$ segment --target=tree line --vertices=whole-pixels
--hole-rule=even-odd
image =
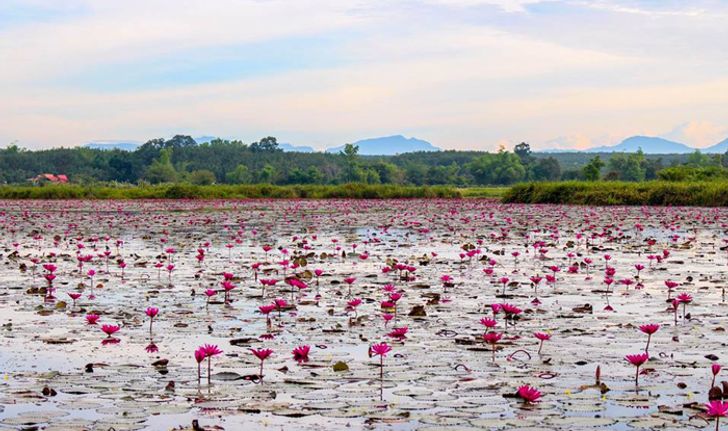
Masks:
[[[518,144],[510,151],[504,148],[494,153],[473,151],[416,152],[392,156],[361,156],[356,145],[348,144],[339,154],[283,152],[273,136],[248,144],[235,140],[216,139],[199,145],[191,136],[177,135],[170,139],[152,139],[133,151],[91,149],[83,147],[30,151],[12,144],[0,151],[0,183],[21,184],[42,173],[65,174],[75,183],[189,183],[202,185],[211,184],[316,184],[331,185],[355,182],[371,184],[438,185],[508,185],[522,181],[595,180],[613,180],[638,181],[649,179],[689,179],[725,175],[728,155],[709,156],[697,153],[686,156],[649,157],[642,153],[593,155],[568,153],[533,153],[527,143]]]

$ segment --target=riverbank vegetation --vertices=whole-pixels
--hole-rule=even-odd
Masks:
[[[0,184],[18,184],[43,183],[49,178],[41,174],[64,175],[70,183],[88,185],[109,183],[140,184],[186,183],[201,186],[215,184],[241,185],[254,184],[289,185],[339,185],[349,183],[384,184],[415,186],[447,185],[457,187],[504,186],[521,182],[575,180],[599,181],[604,180],[639,181],[659,179],[688,181],[694,178],[707,179],[728,175],[728,156],[717,154],[648,155],[641,153],[536,153],[524,142],[510,149],[502,148],[498,152],[448,151],[406,153],[393,156],[365,156],[360,154],[356,145],[347,145],[340,153],[324,153],[282,152],[275,137],[267,137],[249,144],[218,139],[198,144],[192,137],[179,135],[169,139],[152,139],[133,151],[103,150],[80,147],[31,151],[12,145],[0,150]]]
[[[520,184],[513,186],[504,193],[503,201],[508,203],[603,205],[645,205],[678,206],[728,206],[728,181],[704,181],[690,182],[668,181],[651,181],[639,183],[629,182],[584,182],[580,181],[550,182]]]
[[[266,184],[256,185],[212,185],[170,184],[134,186],[130,185],[111,186],[65,184],[61,185],[29,186],[0,186],[0,199],[232,199],[265,198],[303,198],[320,199],[343,198],[366,199],[415,198],[462,198],[462,193],[453,187],[439,186],[428,187],[424,186],[375,185],[361,184],[279,186]]]

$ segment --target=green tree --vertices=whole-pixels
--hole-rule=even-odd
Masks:
[[[161,149],[159,159],[154,161],[149,167],[146,172],[145,177],[146,180],[152,183],[175,182],[177,179],[177,173],[171,161],[173,151],[171,147]]]
[[[215,183],[216,179],[215,175],[212,171],[205,169],[195,170],[189,173],[188,178],[190,182],[195,185],[210,185]]]
[[[529,144],[525,142],[522,142],[514,147],[514,153],[520,158],[522,165],[526,166],[532,163],[533,159],[532,152]]]
[[[476,158],[468,164],[467,168],[477,184],[482,185],[505,185],[520,181],[525,180],[526,170],[518,156],[514,154],[501,149],[497,154],[486,154]]]
[[[346,171],[345,169],[346,175],[345,181],[362,181],[365,174],[358,170],[359,164],[359,160],[358,153],[359,149],[358,145],[347,143],[344,148],[340,153],[343,157],[345,161]]]
[[[272,183],[274,179],[276,172],[273,166],[269,164],[265,164],[261,170],[257,173],[258,183]]]
[[[255,142],[250,145],[250,150],[253,152],[282,152],[278,145],[276,137],[269,137],[262,138],[259,142]]]
[[[560,179],[561,175],[561,167],[559,162],[553,157],[548,157],[546,158],[538,159],[531,167],[531,178],[536,181],[556,181]]]
[[[597,155],[590,160],[582,169],[582,175],[586,181],[595,181],[599,180],[601,174],[601,170],[605,165],[601,158]]]
[[[233,184],[242,184],[249,183],[251,179],[250,171],[246,165],[242,164],[238,164],[233,171],[226,173],[226,182]]]
[[[635,181],[637,182],[645,180],[646,170],[644,164],[644,154],[641,149],[636,152],[628,154],[622,153],[615,154],[609,159],[608,166],[609,172],[615,174],[618,179],[625,181]]]

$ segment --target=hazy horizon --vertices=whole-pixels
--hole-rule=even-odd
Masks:
[[[178,134],[232,136],[250,142],[270,134],[287,143],[321,149],[367,138],[400,134],[425,140],[444,149],[492,150],[526,140],[535,149],[578,149],[615,144],[632,135],[658,136],[701,149],[728,138],[728,79],[723,72],[728,64],[727,3],[719,1],[590,0],[542,1],[535,0],[283,1],[154,1],[101,2],[90,0],[7,0],[0,3],[0,57],[8,59],[0,70],[0,147],[15,141],[30,149],[81,145],[93,141],[122,140],[139,141]]]

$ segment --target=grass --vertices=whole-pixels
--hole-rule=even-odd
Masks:
[[[638,183],[628,182],[590,182],[568,181],[560,182],[526,183],[516,185],[507,190],[502,199],[505,203],[542,203],[592,205],[650,205],[673,206],[728,206],[728,181],[680,182],[652,181]]]
[[[388,185],[349,184],[337,185],[302,185],[280,186],[263,184],[255,185],[217,185],[199,186],[188,184],[172,184],[136,186],[130,185],[105,186],[99,185],[84,186],[79,185],[68,184],[64,185],[22,186],[9,185],[0,186],[0,199],[237,199],[260,198],[304,198],[319,199],[342,198],[365,199],[410,198],[461,198],[463,193],[453,187],[439,186],[427,187]]]
[[[508,191],[508,187],[500,187],[495,186],[491,187],[479,187],[459,188],[457,189],[464,198],[502,198],[507,191]]]

